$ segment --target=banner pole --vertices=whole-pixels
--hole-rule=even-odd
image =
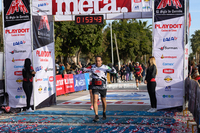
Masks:
[[[185,59],[186,55],[185,57],[186,47],[186,42],[187,44],[186,39],[187,35],[186,37],[187,23],[187,0],[185,0],[184,3],[184,11],[185,9],[184,14],[184,45],[183,43],[184,47],[184,51],[183,66],[183,81],[184,79],[183,83],[184,81],[183,92],[183,110],[185,110],[185,105],[186,107],[185,103],[186,105],[185,98],[185,79],[186,75],[185,71],[186,65],[185,67],[186,61]]]
[[[31,22],[31,47],[32,61],[32,65],[34,69],[34,66],[33,59],[34,61],[33,56],[33,28],[32,24],[33,26],[32,15],[32,0],[30,0],[30,13],[31,11],[30,15],[31,19],[30,18]],[[34,81],[36,80],[33,80],[33,100],[34,106],[34,110],[36,110],[35,101],[36,98],[35,95],[36,97],[35,92],[35,82]]]
[[[154,0],[152,0],[152,28],[153,26],[152,31],[152,56],[154,56]]]
[[[53,75],[54,79],[54,86],[53,84],[55,91],[55,103],[57,101],[56,90],[56,74],[55,61],[55,42],[54,29],[54,24],[55,20],[53,16],[53,31],[54,45],[54,59],[53,63],[55,64],[53,64],[54,68],[53,66],[54,70],[53,68],[54,77]]]

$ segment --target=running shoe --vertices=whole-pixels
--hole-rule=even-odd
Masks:
[[[106,120],[106,114],[107,113],[103,112],[103,118],[101,119]]]
[[[154,108],[149,108],[151,109],[147,110],[147,112],[151,112],[153,109]]]
[[[139,87],[137,87],[137,90],[139,90]]]
[[[92,105],[90,108],[90,110],[93,110],[94,109]]]
[[[92,120],[95,122],[98,122],[99,120],[99,116],[97,115],[94,116],[96,117]]]
[[[153,113],[158,111],[156,110],[158,109],[154,108],[149,112]]]
[[[26,111],[28,112],[32,112],[34,111],[30,108]]]

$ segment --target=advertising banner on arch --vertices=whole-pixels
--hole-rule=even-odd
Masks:
[[[35,93],[34,92],[35,100],[35,105],[33,105],[37,108],[48,106],[55,104],[56,100],[55,99],[56,95],[55,80],[56,82],[55,73],[55,69],[54,71],[55,65],[54,45],[53,34],[53,16],[50,16],[44,15],[42,16],[32,16],[33,18],[33,60],[34,68],[36,72],[34,83],[34,87]]]
[[[184,6],[184,0],[155,0],[154,15],[154,26],[153,30],[154,35],[153,54],[156,59],[158,73],[156,77],[157,84],[156,88],[157,108],[160,109],[176,107],[184,105],[183,104],[184,82],[184,53],[185,55],[184,46],[184,29],[185,25]]]
[[[23,90],[22,85],[23,79],[22,75],[22,71],[24,64],[24,62],[26,58],[30,58],[32,61],[31,48],[32,50],[31,41],[31,32],[30,11],[30,1],[28,0],[4,0],[4,11],[3,9],[4,17],[4,42],[5,62],[5,66],[6,66],[5,70],[5,74],[6,90],[9,96],[9,106],[14,108],[19,107],[25,107],[26,105],[26,96]],[[33,96],[31,99],[31,105],[33,105]]]
[[[52,0],[52,14],[55,15],[55,21],[74,21],[75,19],[75,15],[91,15],[96,14],[103,15],[105,20],[119,19],[123,19],[142,18],[152,18],[152,0],[72,0]],[[37,4],[33,6],[38,6]]]

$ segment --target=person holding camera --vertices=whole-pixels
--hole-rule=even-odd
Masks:
[[[23,84],[22,84],[24,92],[25,92],[26,96],[27,110],[28,112],[32,112],[33,111],[30,106],[30,102],[32,94],[33,88],[33,82],[32,84],[33,80],[33,76],[34,77],[36,73],[31,65],[31,60],[28,58],[26,58],[24,63],[24,67],[22,71],[23,79]]]

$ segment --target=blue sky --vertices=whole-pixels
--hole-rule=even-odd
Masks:
[[[190,35],[195,34],[193,33],[197,30],[200,30],[200,16],[199,18],[200,14],[200,0],[190,0],[190,11],[192,20],[191,25],[190,31]],[[152,19],[146,19],[148,20],[148,24],[152,24]],[[2,0],[0,0],[1,1],[0,4],[0,10],[2,10]]]

